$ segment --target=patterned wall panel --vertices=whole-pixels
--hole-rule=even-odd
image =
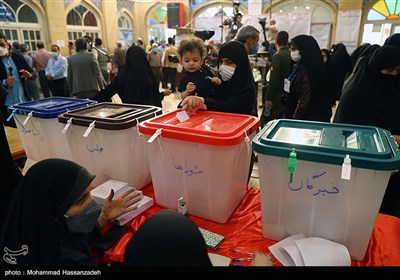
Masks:
[[[44,4],[44,0],[37,0],[42,7],[45,8]]]
[[[209,0],[190,0],[190,10],[191,12],[198,8],[199,7],[210,2]],[[238,0],[241,4],[240,6],[247,8],[248,6],[248,0]],[[263,2],[268,2],[268,4],[270,0],[263,0]],[[227,5],[226,2],[223,2],[225,7]],[[232,2],[233,4],[233,1]]]
[[[91,0],[94,5],[101,11],[102,11],[102,9],[101,0]]]
[[[117,3],[117,8],[118,12],[122,9],[126,9],[132,13],[134,13],[133,6],[132,2],[128,0],[118,0]]]
[[[199,7],[209,2],[209,0],[190,0],[190,10],[191,12],[198,8]],[[264,10],[269,7],[270,3],[271,5],[271,0],[262,0],[262,10]],[[241,6],[248,8],[248,0],[240,0]],[[333,0],[336,4],[337,5],[338,5],[340,0]],[[365,5],[368,0],[363,0]],[[226,4],[225,1],[224,3]],[[307,0],[303,0],[305,1]]]
[[[72,1],[73,0],[64,0],[64,7],[67,7]]]
[[[266,9],[270,4],[271,0],[262,0],[262,10]],[[335,2],[338,7],[338,5],[340,0],[333,0],[333,2]],[[368,1],[369,0],[364,0],[364,2]],[[302,0],[305,2],[306,2],[306,0]]]

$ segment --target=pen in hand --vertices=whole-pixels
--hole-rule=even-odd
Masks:
[[[233,258],[232,260],[233,262],[246,261],[251,261],[254,259],[251,257],[249,258]]]
[[[254,253],[248,252],[242,250],[236,249],[231,249],[232,251],[240,253],[254,257],[256,255]]]

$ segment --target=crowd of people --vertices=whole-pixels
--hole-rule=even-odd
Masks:
[[[37,51],[30,52],[29,45],[20,43],[16,41],[10,44],[4,34],[0,34],[0,55],[1,59],[0,68],[0,74],[2,82],[2,93],[0,99],[2,123],[7,126],[16,127],[14,119],[9,117],[8,107],[16,104],[40,99],[41,97],[46,98],[54,96],[97,99],[111,101],[110,97],[105,98],[105,92],[114,94],[118,93],[124,102],[151,105],[161,107],[161,101],[164,94],[159,92],[158,84],[163,80],[163,87],[167,88],[167,69],[176,67],[177,63],[171,65],[161,62],[162,55],[166,50],[165,42],[161,42],[161,47],[154,43],[147,54],[140,45],[141,39],[139,38],[136,46],[131,47],[137,51],[128,51],[132,48],[125,48],[118,41],[112,55],[103,45],[100,38],[93,39],[87,35],[68,44],[69,52],[69,57],[62,56],[59,45],[53,44],[48,51],[43,42],[36,42]],[[121,84],[125,87],[125,93],[128,87],[134,86],[135,90],[131,90],[129,94],[124,95]],[[148,98],[146,92],[151,92],[152,97]],[[172,86],[176,79],[171,79]],[[147,71],[151,67],[151,74]],[[143,49],[141,53],[137,48]],[[170,91],[175,92],[171,86]],[[134,64],[139,60],[140,64]]]
[[[57,96],[88,98],[103,102],[110,102],[113,95],[118,94],[123,103],[151,105],[161,107],[164,93],[180,94],[181,100],[178,106],[189,113],[199,109],[258,116],[257,88],[249,57],[259,51],[260,33],[254,26],[246,25],[238,29],[234,38],[218,47],[210,39],[208,44],[200,38],[185,39],[176,47],[174,38],[168,38],[168,45],[163,41],[159,44],[153,41],[146,47],[140,37],[128,50],[118,43],[112,59],[98,37],[93,48],[87,38],[79,38],[74,42],[75,50],[68,58],[61,56],[59,46],[51,45],[51,52],[46,51],[42,42],[37,43],[38,50],[31,56],[27,55],[27,46],[23,44],[11,46],[4,35],[0,34],[0,49],[1,111],[4,125],[16,126],[8,118],[7,106],[39,98],[36,90],[27,83],[38,77],[44,97]],[[395,34],[388,38],[383,46],[364,44],[349,56],[345,44],[337,43],[330,49],[321,49],[313,36],[301,34],[290,39],[287,30],[277,30],[275,21],[271,21],[268,27],[271,32],[269,46],[269,69],[261,79],[266,89],[262,97],[261,127],[275,119],[290,119],[376,126],[388,130],[400,145],[399,111],[397,107],[400,102],[400,34]],[[0,247],[18,250],[29,244],[29,252],[23,263],[31,265],[58,264],[98,265],[91,252],[92,231],[96,229],[96,221],[100,221],[99,229],[116,217],[133,209],[126,208],[140,199],[129,192],[115,200],[112,192],[104,208],[99,208],[90,195],[92,175],[84,168],[70,161],[55,159],[45,160],[35,164],[24,177],[12,162],[4,133],[0,129],[2,162],[8,163],[1,170],[6,179],[5,194],[10,198],[1,203],[4,220],[0,234]],[[204,242],[195,224],[176,212],[164,211],[147,220],[130,241],[125,252],[125,265],[211,265]],[[391,176],[380,212],[400,217],[400,177],[398,171]],[[173,250],[175,242],[186,241],[182,248],[187,251],[184,258]],[[259,263],[270,265],[265,254],[257,254]],[[110,61],[114,63],[117,75],[111,76],[107,65]],[[179,65],[184,68],[178,85],[175,79]],[[337,105],[335,116],[331,109]],[[167,90],[160,93],[160,87]],[[162,253],[154,254],[155,249]]]

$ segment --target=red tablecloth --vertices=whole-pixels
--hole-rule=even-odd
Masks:
[[[190,215],[188,215],[191,220],[195,222],[198,226],[223,235],[225,239],[217,250],[211,252],[232,258],[239,257],[246,257],[245,255],[231,251],[232,248],[239,249],[250,252],[261,251],[269,253],[268,247],[276,243],[276,241],[265,239],[262,235],[261,208],[260,201],[260,189],[247,188],[246,194],[242,202],[230,218],[227,223],[221,224]],[[363,261],[356,261],[352,260],[352,266],[400,266],[400,219],[389,215],[378,214],[376,222],[365,257]],[[111,263],[122,262],[126,245],[141,224],[149,217],[161,210],[166,209],[156,204],[126,224],[130,229],[116,244],[101,255],[97,256],[101,263]],[[154,198],[154,193],[152,185],[150,184],[142,189],[144,195]],[[283,265],[274,258],[274,266],[281,266]],[[250,265],[250,262],[243,262],[244,265]]]

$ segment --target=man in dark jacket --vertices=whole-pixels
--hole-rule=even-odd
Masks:
[[[23,56],[18,52],[11,52],[9,43],[4,35],[0,33],[0,80],[2,84],[9,92],[4,99],[4,101],[0,99],[1,101],[1,114],[4,125],[16,127],[14,120],[7,121],[8,116],[9,116],[7,108],[8,107],[15,104],[28,101],[31,99],[28,95],[25,84],[26,79],[31,78],[33,70],[29,66]]]
[[[277,33],[276,43],[276,47],[278,51],[273,55],[269,77],[268,86],[267,92],[265,98],[263,95],[263,103],[264,107],[261,117],[260,115],[261,126],[263,126],[269,121],[275,119],[279,119],[283,117],[284,109],[284,105],[281,101],[281,97],[284,93],[284,82],[288,77],[291,71],[292,61],[288,47],[288,33],[285,31],[281,31]]]
[[[99,90],[103,89],[105,83],[97,60],[94,53],[88,51],[89,46],[85,38],[79,38],[75,41],[76,53],[71,56],[67,58],[68,62],[68,87],[71,96],[75,96],[78,98],[92,98],[97,94]]]

